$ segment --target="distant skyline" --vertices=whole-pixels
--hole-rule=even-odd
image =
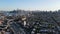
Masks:
[[[51,11],[58,10],[60,9],[60,0],[0,0],[0,10],[6,10],[4,11],[9,10],[7,11],[12,10],[16,9],[15,10],[17,9],[28,10],[42,10],[46,11],[46,10],[50,11],[51,9]]]

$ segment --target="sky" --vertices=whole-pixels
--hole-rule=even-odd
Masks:
[[[51,10],[54,11],[55,10],[59,10],[60,8],[60,0],[0,0],[0,10],[15,10],[13,9],[17,10],[15,9],[27,10],[49,10],[47,11]]]

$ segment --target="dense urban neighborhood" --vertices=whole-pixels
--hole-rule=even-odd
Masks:
[[[12,11],[0,11],[0,34],[60,34],[60,10],[56,11],[41,11],[35,10],[37,11],[32,11],[18,10],[14,10]]]

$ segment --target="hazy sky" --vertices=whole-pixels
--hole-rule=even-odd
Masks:
[[[13,10],[19,8],[17,9],[29,10],[56,10],[60,9],[60,0],[0,0],[0,10]]]

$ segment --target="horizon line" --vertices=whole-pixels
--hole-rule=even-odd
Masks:
[[[30,11],[56,11],[60,10],[60,9],[52,10],[43,10],[35,9],[37,10],[32,9],[34,10],[31,10],[27,9],[29,10],[25,9],[13,9],[11,10],[0,10],[1,11],[8,11],[19,10]]]

